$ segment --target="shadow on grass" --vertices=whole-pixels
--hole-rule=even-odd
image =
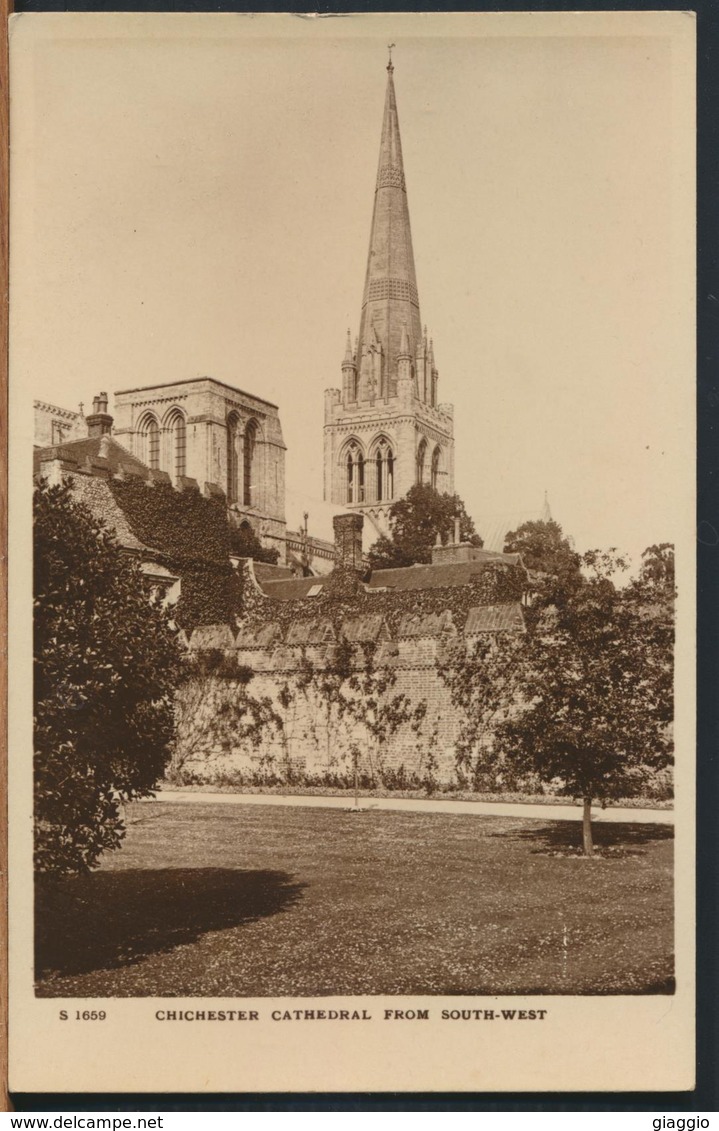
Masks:
[[[672,826],[659,824],[615,823],[592,821],[592,834],[595,847],[599,849],[616,847],[633,848],[663,840],[673,839],[674,831]],[[549,850],[582,849],[582,835],[581,820],[575,822],[563,821],[550,822],[510,833],[513,838],[532,841],[537,845],[533,851],[541,852]]]
[[[146,956],[192,942],[205,933],[230,928],[281,912],[297,901],[306,885],[292,881],[292,876],[280,871],[242,871],[234,869],[209,868],[201,869],[149,869],[106,871],[51,882],[40,878],[36,885],[35,946],[36,978],[41,979],[51,974],[69,975],[133,965]]]

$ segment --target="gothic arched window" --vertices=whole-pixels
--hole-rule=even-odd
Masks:
[[[159,425],[155,417],[148,414],[142,421],[139,428],[140,440],[140,457],[151,469],[158,470],[160,466],[160,432]]]
[[[256,486],[254,481],[256,469],[256,459],[257,425],[254,420],[250,420],[245,428],[244,446],[243,489],[243,502],[245,506],[252,506],[254,490]]]
[[[431,474],[430,481],[431,485],[434,489],[438,489],[438,484],[440,468],[441,451],[438,445],[434,450],[431,463]]]
[[[377,443],[374,457],[375,469],[375,501],[387,501],[393,499],[394,489],[394,459],[392,447],[383,436]]]
[[[427,441],[423,438],[420,443],[417,451],[416,462],[417,460],[416,475],[417,483],[422,484],[425,479],[425,470],[427,447]]]
[[[186,432],[185,419],[182,413],[178,409],[170,416],[168,424],[171,444],[171,465],[175,482],[181,477],[186,475]]]
[[[345,459],[346,479],[346,503],[360,503],[365,501],[365,466],[364,455],[360,446],[356,441],[352,441],[348,446]]]
[[[239,458],[238,454],[239,434],[239,419],[236,413],[232,413],[227,420],[227,499],[228,503],[234,503],[238,501],[239,493]]]

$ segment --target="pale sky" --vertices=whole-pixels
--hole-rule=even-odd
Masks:
[[[651,542],[680,540],[693,509],[693,173],[691,27],[680,13],[613,13],[603,26],[595,14],[535,15],[531,17],[391,15],[318,20],[284,17],[61,14],[19,17],[13,30],[13,260],[11,392],[73,408],[96,393],[208,375],[278,403],[287,447],[287,483],[293,494],[321,498],[323,390],[340,383],[346,328],[358,329],[385,88],[386,43],[394,40],[395,79],[422,318],[434,340],[440,400],[455,403],[456,487],[481,530],[506,515],[537,518],[546,488],[554,515],[581,549],[614,545],[638,555]],[[303,509],[289,497],[287,520],[296,529]]]

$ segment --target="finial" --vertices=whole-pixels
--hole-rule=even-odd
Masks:
[[[388,45],[388,50],[389,56],[387,68],[386,68],[389,73],[392,73],[394,69],[392,61],[392,49],[396,46],[393,42]]]
[[[80,417],[84,417],[84,404],[81,400],[81,402],[79,402],[79,413]]]

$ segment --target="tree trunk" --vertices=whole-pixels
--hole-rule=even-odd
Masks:
[[[359,809],[359,792],[358,769],[358,762],[359,752],[355,750],[353,754],[354,770],[354,803],[355,809]]]
[[[585,797],[583,800],[583,825],[582,829],[583,835],[583,854],[588,857],[592,857],[594,853],[591,822],[591,809],[592,797]]]

